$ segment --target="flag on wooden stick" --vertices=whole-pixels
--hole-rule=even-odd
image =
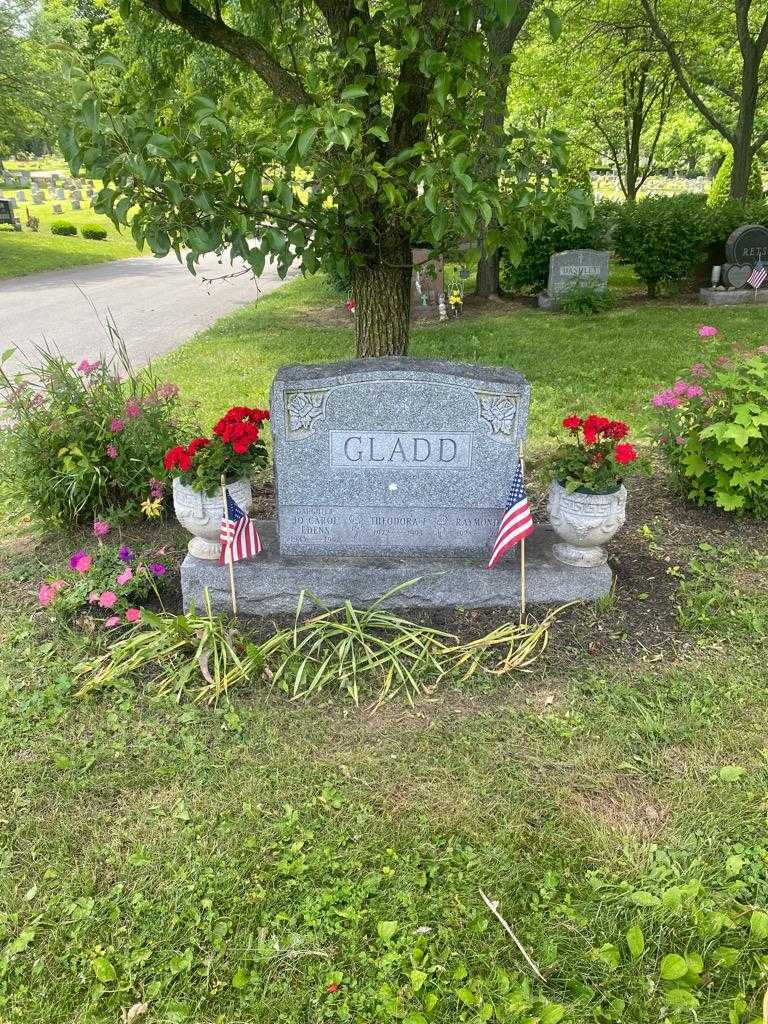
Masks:
[[[262,549],[261,540],[254,524],[226,490],[226,504],[220,527],[220,551],[219,564],[223,565],[227,562],[234,562],[252,557],[260,553]]]
[[[762,286],[768,276],[768,273],[761,259],[758,255],[758,260],[746,282],[756,290]]]
[[[533,532],[534,527],[523,483],[522,465],[518,464],[507,505],[507,509],[501,521],[496,541],[489,561],[488,568],[494,567],[506,552]]]

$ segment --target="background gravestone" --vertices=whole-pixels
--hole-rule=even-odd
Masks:
[[[607,288],[609,269],[609,252],[590,249],[576,249],[552,254],[550,258],[547,292],[539,296],[539,304],[541,308],[554,308],[567,292],[577,285],[587,285],[602,292]]]

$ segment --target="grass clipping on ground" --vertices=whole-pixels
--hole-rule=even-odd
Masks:
[[[445,677],[466,682],[479,672],[502,675],[530,667],[547,646],[550,627],[562,608],[550,610],[541,622],[508,620],[485,636],[463,643],[457,636],[407,619],[382,606],[415,581],[411,580],[383,595],[365,609],[356,608],[348,601],[338,608],[327,608],[310,592],[301,592],[293,627],[277,631],[258,643],[248,638],[225,613],[213,614],[207,591],[203,611],[177,615],[144,611],[141,623],[113,642],[105,652],[76,666],[79,697],[142,674],[156,693],[213,704],[234,687],[259,680],[288,694],[291,700],[305,699],[332,687],[358,705],[362,699],[370,700],[375,708],[401,692],[409,702],[431,693]],[[301,619],[309,603],[322,609],[318,614]]]

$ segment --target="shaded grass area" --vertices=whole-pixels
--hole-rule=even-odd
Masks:
[[[746,1024],[756,1021],[768,973],[768,835],[766,828],[768,701],[764,663],[768,623],[764,534],[757,528],[701,513],[686,519],[676,504],[637,488],[624,537],[615,546],[620,582],[615,596],[564,621],[545,659],[527,674],[439,690],[412,710],[393,702],[375,716],[334,702],[293,705],[258,684],[211,710],[150,699],[130,680],[82,702],[73,698],[73,667],[85,649],[83,634],[61,631],[33,602],[39,580],[60,574],[83,537],[49,538],[37,547],[0,547],[0,803],[0,1017],[12,1022],[114,1024],[124,1007],[147,1001],[147,1021],[407,1024],[688,1022]],[[697,308],[657,304],[587,319],[520,311],[511,316],[479,316],[414,332],[413,354],[514,365],[534,384],[534,448],[566,411],[588,405],[647,424],[645,393],[698,355]],[[335,300],[321,282],[299,281],[216,326],[163,361],[164,372],[197,398],[208,423],[231,403],[264,402],[275,366],[288,361],[318,361],[351,355],[353,334],[343,322],[328,325],[324,307]],[[711,319],[733,340],[756,341],[762,310],[732,310]],[[480,898],[480,888],[495,901],[545,977],[540,983]],[[179,558],[183,537],[167,527],[156,539]]]
[[[652,423],[648,402],[651,393],[701,356],[703,345],[695,330],[702,321],[716,323],[727,340],[758,344],[766,339],[766,316],[760,308],[733,307],[713,313],[695,305],[667,302],[627,306],[596,317],[544,313],[532,308],[515,308],[512,315],[469,315],[445,325],[413,326],[410,356],[512,366],[525,374],[532,383],[531,435],[534,443],[543,440],[568,412],[599,412],[628,418],[641,433]],[[321,279],[299,279],[260,300],[254,307],[234,313],[162,360],[163,369],[181,385],[183,392],[199,400],[201,416],[209,424],[234,397],[239,401],[265,404],[273,373],[283,363],[328,361],[354,355],[354,332],[342,317],[344,298],[333,293]],[[325,311],[332,304],[342,312],[329,326]]]

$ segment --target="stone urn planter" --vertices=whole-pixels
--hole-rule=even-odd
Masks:
[[[553,481],[550,487],[548,507],[550,522],[561,542],[553,544],[553,555],[563,564],[580,567],[591,567],[605,564],[608,556],[602,546],[610,541],[624,523],[627,497],[627,490],[622,484],[617,491],[606,494],[592,494],[577,491],[569,494],[559,482]]]
[[[178,477],[173,479],[173,500],[176,517],[182,526],[193,535],[188,544],[188,552],[199,559],[218,560],[220,551],[219,534],[221,520],[223,516],[223,498],[220,491],[211,497],[182,483]],[[252,498],[251,485],[249,479],[240,479],[227,485],[228,492],[236,503],[246,512],[250,509]]]

